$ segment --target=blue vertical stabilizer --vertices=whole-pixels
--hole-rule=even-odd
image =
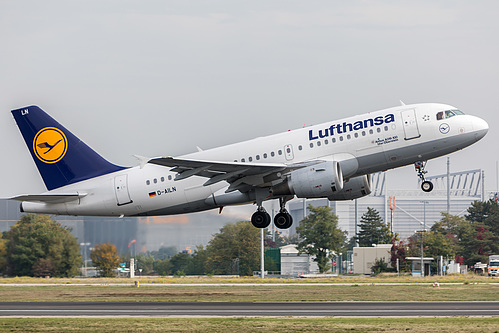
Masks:
[[[111,163],[106,160],[37,106],[30,106],[24,108],[13,110],[12,113],[36,165],[48,190],[54,189],[88,179],[125,169]]]

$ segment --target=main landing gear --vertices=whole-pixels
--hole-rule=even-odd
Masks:
[[[256,212],[252,215],[251,219],[252,225],[258,228],[264,228],[268,227],[271,221],[271,217],[265,210],[261,205]]]
[[[425,174],[428,172],[424,170],[426,165],[426,161],[419,161],[415,163],[415,169],[418,175],[422,182],[421,185],[421,189],[425,192],[430,192],[432,191],[434,186],[432,182],[430,181],[425,180]]]
[[[280,211],[274,218],[274,225],[278,228],[282,229],[286,229],[290,228],[293,222],[292,216],[288,212],[285,208],[286,198],[279,198],[280,206]],[[254,226],[258,228],[264,228],[268,227],[271,221],[271,217],[260,204],[257,211],[251,216],[251,221]]]

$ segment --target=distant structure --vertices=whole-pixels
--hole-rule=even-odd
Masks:
[[[218,232],[225,224],[238,221],[228,216],[220,215],[216,212],[207,212],[187,215],[148,217],[127,217],[123,218],[111,217],[62,216],[51,216],[54,220],[71,229],[71,233],[77,238],[82,247],[81,252],[84,257],[84,250],[88,251],[97,244],[109,242],[115,245],[121,254],[132,254],[149,251],[157,250],[161,247],[174,247],[180,252],[190,248],[193,252],[198,245],[206,246],[214,234]],[[8,231],[24,214],[20,212],[18,201],[0,200],[0,232]]]
[[[325,199],[309,200],[298,199],[289,203],[289,210],[295,221],[299,221],[309,213],[307,207],[310,204],[314,206],[330,206],[339,218],[339,227],[343,230],[348,232],[348,237],[355,236],[356,223],[369,207],[376,209],[388,224],[393,223],[391,227],[394,233],[398,233],[401,239],[406,238],[414,234],[416,230],[420,230],[424,227],[427,229],[442,218],[442,212],[447,212],[451,214],[461,216],[465,215],[469,206],[474,201],[488,199],[485,195],[483,184],[483,170],[473,170],[451,173],[426,178],[434,183],[434,190],[428,194],[418,189],[412,190],[398,190],[386,189],[386,173],[378,173],[373,175],[373,184],[372,192],[369,196],[350,201],[329,201]],[[289,234],[294,234],[299,223],[294,223]],[[394,198],[392,202],[393,214],[390,214],[390,197]],[[447,188],[447,179],[449,179],[449,188]]]

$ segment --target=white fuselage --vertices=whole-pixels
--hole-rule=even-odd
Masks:
[[[488,128],[486,122],[475,116],[459,114],[445,118],[445,111],[457,109],[451,106],[440,104],[416,104],[401,106],[282,133],[185,155],[183,158],[211,161],[265,164],[270,163],[293,164],[315,160],[336,161],[340,163],[344,178],[347,179],[427,160],[448,154],[473,144],[484,136]],[[113,216],[166,215],[206,210],[230,204],[240,204],[254,201],[254,197],[237,191],[218,202],[212,198],[219,193],[224,193],[229,185],[225,180],[205,187],[206,177],[195,176],[175,181],[176,174],[167,167],[148,163],[141,167],[134,167],[62,187],[46,193],[80,193],[84,195],[78,200],[62,203],[23,202],[22,209],[27,212],[74,215]]]

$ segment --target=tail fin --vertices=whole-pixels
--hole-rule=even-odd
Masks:
[[[13,110],[12,113],[16,121],[22,135],[48,190],[54,189],[77,182],[113,172],[121,170],[126,168],[111,164],[37,106],[30,106],[24,108]]]

